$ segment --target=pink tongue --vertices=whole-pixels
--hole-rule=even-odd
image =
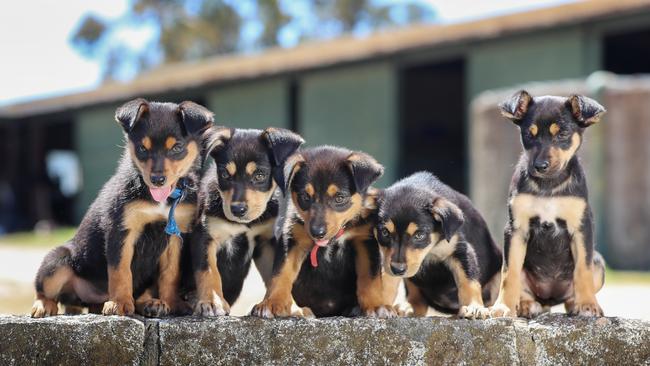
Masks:
[[[328,245],[329,241],[330,240],[318,240],[314,242],[316,243],[315,244],[320,247],[324,247]]]
[[[172,188],[173,187],[169,186],[168,187],[156,188],[151,188],[150,186],[150,192],[154,200],[158,202],[162,202],[166,200],[169,196],[171,193]]]

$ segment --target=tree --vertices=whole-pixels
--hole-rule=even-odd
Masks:
[[[220,54],[250,51],[276,46],[287,46],[280,41],[281,32],[292,35],[298,41],[336,37],[344,33],[362,33],[400,25],[432,20],[435,14],[431,8],[413,1],[383,1],[382,5],[372,0],[283,0],[134,0],[126,14],[117,19],[108,20],[89,13],[81,21],[71,37],[72,44],[83,56],[97,60],[102,64],[105,78],[127,79],[138,73],[161,64],[197,60]],[[151,35],[147,44],[134,48],[118,36],[124,29],[149,30]]]

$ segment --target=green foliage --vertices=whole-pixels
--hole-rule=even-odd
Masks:
[[[344,33],[364,32],[434,19],[434,11],[416,0],[392,1],[352,0],[173,0],[133,0],[126,14],[116,19],[104,19],[92,14],[85,15],[71,37],[72,44],[83,56],[97,60],[102,64],[106,78],[124,78],[161,64],[183,61],[191,61],[222,54],[255,50],[281,45],[280,35],[283,31],[299,42],[309,40],[335,37]],[[115,35],[126,29],[142,29],[145,26],[152,30],[153,36],[149,43],[135,50],[124,41]]]

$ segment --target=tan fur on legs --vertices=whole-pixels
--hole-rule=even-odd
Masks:
[[[208,245],[207,252],[208,268],[204,271],[195,271],[195,279],[197,286],[197,296],[198,300],[194,308],[194,314],[202,316],[219,316],[228,315],[230,308],[223,295],[221,275],[217,266],[217,256],[218,246],[217,241],[213,240]]]
[[[381,270],[373,276],[370,266],[370,260],[368,250],[365,243],[364,237],[354,239],[353,244],[356,253],[355,262],[357,277],[357,297],[361,311],[364,316],[384,318],[396,316],[395,310],[392,306],[392,301],[388,302],[384,300],[384,289],[382,281]]]
[[[413,310],[412,314],[407,314],[407,316],[423,317],[426,316],[429,307],[420,290],[412,281],[406,279],[405,282],[407,293],[407,299]]]
[[[593,273],[593,287],[596,293],[602,288],[604,284],[605,268],[605,263],[602,257],[598,252],[594,251],[593,266],[592,275]],[[573,297],[564,302],[564,306],[567,313],[571,313],[575,312],[575,302]]]
[[[482,289],[480,283],[474,279],[468,278],[461,264],[457,259],[450,257],[446,262],[452,273],[458,289],[458,295],[459,309],[458,316],[462,318],[477,319],[484,319],[488,317],[489,313],[488,309],[484,307],[482,297]]]
[[[58,314],[58,309],[57,302],[51,299],[46,298],[43,294],[37,294],[37,297],[35,301],[31,310],[31,317],[35,318],[39,318],[56,315]]]
[[[168,245],[160,258],[159,266],[160,272],[158,282],[158,291],[160,300],[167,308],[159,308],[158,316],[167,316],[170,312],[180,314],[187,312],[187,305],[179,296],[178,291],[180,280],[181,244],[181,240],[178,236],[172,235],[169,239]]]
[[[516,317],[521,293],[521,274],[526,253],[525,234],[528,230],[527,224],[524,228],[520,228],[512,235],[510,245],[507,264],[504,262],[502,269],[502,277],[499,295],[496,302],[490,309],[490,317]]]
[[[541,304],[537,302],[533,293],[528,283],[528,279],[526,275],[522,273],[521,280],[521,285],[522,287],[518,312],[518,316],[527,318],[531,319],[537,316],[543,312],[543,308]]]
[[[291,293],[295,281],[301,268],[302,264],[308,253],[311,247],[311,240],[305,230],[303,225],[294,225],[292,228],[292,235],[296,243],[289,251],[283,263],[278,271],[271,280],[264,299],[261,303],[255,305],[251,312],[251,315],[267,318],[297,316],[305,316],[305,312],[296,308],[294,299]]]
[[[595,276],[594,271],[594,265],[593,261],[587,263],[586,256],[585,243],[581,232],[575,232],[572,238],[571,249],[575,264],[574,275],[573,277],[575,293],[570,314],[574,315],[589,316],[603,316],[603,312],[595,297],[596,290],[594,280]]]
[[[64,288],[69,287],[74,274],[71,268],[65,265],[56,269],[53,274],[42,279],[43,293],[37,293],[36,299],[31,310],[31,316],[37,318],[49,316],[58,314],[58,303],[54,299],[58,298]]]

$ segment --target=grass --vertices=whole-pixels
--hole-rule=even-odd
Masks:
[[[33,232],[24,232],[16,233],[0,236],[0,246],[17,246],[24,247],[47,248],[62,244],[71,239],[75,232],[76,227],[65,227],[56,229],[47,234],[41,234]],[[606,273],[606,283],[612,284],[650,284],[650,272],[634,271],[623,271],[607,268]]]
[[[76,230],[74,227],[66,227],[62,228],[58,228],[49,233],[21,232],[0,236],[0,246],[5,246],[38,247],[45,248],[63,244],[68,240],[72,238]]]
[[[650,285],[650,272],[634,271],[629,271],[613,270],[607,267],[605,277],[605,287],[608,284],[646,284]]]

